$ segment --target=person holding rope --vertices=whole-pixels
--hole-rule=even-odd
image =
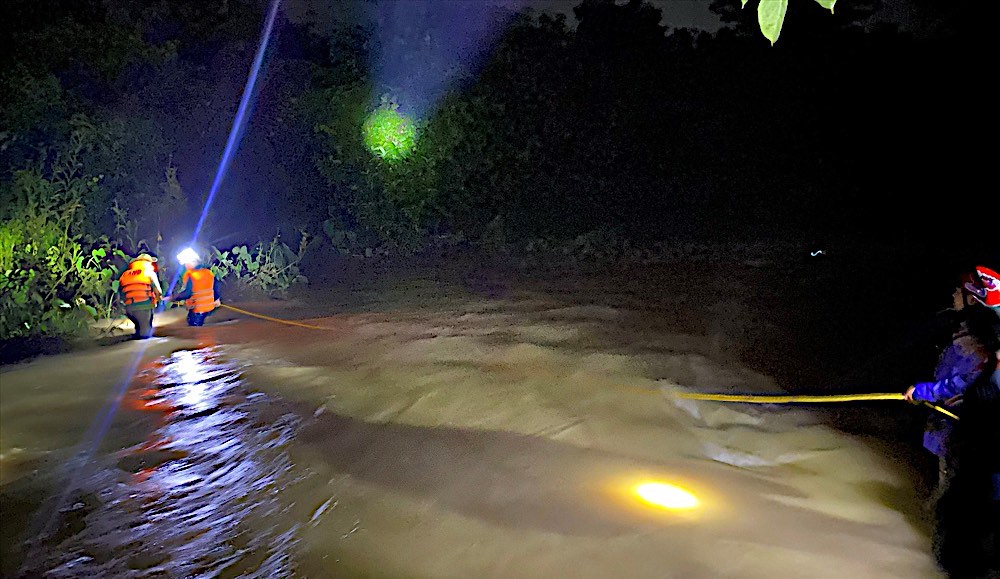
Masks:
[[[954,576],[980,577],[988,559],[987,553],[997,548],[984,546],[987,542],[996,541],[995,524],[981,518],[990,508],[996,513],[1000,490],[990,488],[1000,482],[1000,464],[996,464],[1000,448],[987,441],[997,438],[997,403],[1000,399],[1000,392],[993,392],[997,379],[997,356],[1000,349],[999,319],[992,307],[985,307],[983,288],[964,283],[953,294],[957,323],[951,341],[940,355],[933,380],[918,383],[907,389],[904,398],[913,402],[924,401],[943,405],[960,413],[961,421],[948,420],[939,415],[931,415],[924,436],[924,447],[939,457],[938,484],[931,499],[935,521],[934,548],[939,565]]]
[[[193,250],[189,248],[178,254],[177,259],[186,267],[181,282],[181,290],[165,299],[172,302],[184,300],[188,308],[187,322],[189,326],[203,326],[205,319],[221,306],[221,299],[218,289],[218,283],[212,271],[201,263],[199,255]]]
[[[988,368],[965,392],[961,419],[955,427],[953,448],[956,468],[946,492],[939,501],[936,510],[935,552],[941,565],[954,577],[1000,578],[1000,361],[1000,318],[993,319],[984,317],[980,321],[994,324],[992,329],[972,327],[973,332],[981,332],[992,353]]]

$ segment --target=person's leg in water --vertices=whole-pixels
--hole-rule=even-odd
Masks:
[[[938,500],[934,513],[934,553],[940,567],[953,578],[1000,579],[1000,565],[998,549],[1000,536],[1000,464],[997,460],[996,444],[979,429],[970,427],[956,430],[957,436],[949,438],[945,475],[942,493]],[[982,416],[978,413],[962,417],[972,426],[974,419],[993,421],[993,415]]]
[[[930,507],[933,509],[935,505],[939,502],[947,490],[951,475],[954,471],[950,459],[945,456],[938,456],[938,472],[937,483],[930,498]]]
[[[937,456],[937,480],[930,493],[925,506],[928,513],[934,513],[937,504],[946,492],[951,479],[954,473],[958,455],[953,447],[955,443],[952,439],[950,426],[941,418],[931,415],[927,420],[923,437],[923,445],[925,449]]]
[[[1000,577],[1000,496],[996,487],[1000,475],[986,471],[978,460],[968,464],[964,464],[950,483],[936,510],[934,542],[935,553],[939,566],[953,578],[995,579]]]
[[[214,310],[207,312],[197,313],[192,310],[189,310],[187,318],[187,322],[189,326],[203,326],[206,318],[216,310]]]
[[[126,307],[125,310],[126,317],[132,322],[134,327],[134,331],[133,338],[138,340],[140,333],[140,326],[138,318],[134,314],[132,310],[128,307]]]
[[[134,339],[146,339],[152,337],[153,331],[153,308],[139,308],[125,307],[126,315],[130,321],[134,324],[135,330]]]
[[[987,577],[1000,577],[1000,472],[994,471],[989,474],[989,483],[988,490],[990,497],[989,507],[985,519],[986,523],[985,552],[985,568]]]
[[[151,308],[144,312],[139,318],[142,325],[141,339],[147,339],[153,337],[154,325],[153,327],[154,310]]]
[[[972,562],[969,558],[971,543],[974,537],[972,522],[966,519],[969,508],[969,499],[966,495],[971,489],[967,488],[966,479],[962,476],[956,476],[944,487],[934,503],[933,551],[939,567],[950,575],[958,577],[965,576]]]

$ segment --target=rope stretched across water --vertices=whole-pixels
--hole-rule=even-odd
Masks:
[[[261,319],[287,325],[318,330],[330,330],[333,328],[327,328],[304,323],[281,319],[256,313],[224,304],[219,306],[242,314]]]
[[[895,401],[905,400],[903,393],[878,393],[835,395],[753,395],[707,394],[680,392],[671,393],[680,398],[695,400],[725,402],[767,404],[820,403],[853,402],[858,401],[882,401],[886,400]],[[271,317],[221,303],[221,307],[249,316],[286,325],[318,330],[330,330],[332,329],[288,320]],[[920,401],[926,406],[955,420],[960,418],[946,409],[926,401]]]
[[[680,398],[708,401],[769,404],[853,402],[858,401],[905,400],[905,396],[901,393],[879,393],[836,395],[804,395],[800,396],[788,395],[740,395],[718,394],[705,394],[681,392],[672,392],[672,394]],[[921,403],[955,420],[960,419],[957,415],[946,409],[926,401],[921,401]]]

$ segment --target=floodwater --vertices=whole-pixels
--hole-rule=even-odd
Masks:
[[[731,405],[678,399],[674,392],[780,392],[777,380],[746,363],[734,312],[675,289],[653,309],[636,307],[650,296],[621,286],[521,286],[507,279],[466,279],[461,284],[416,276],[361,289],[345,284],[341,292],[314,292],[309,302],[240,304],[244,308],[319,325],[323,330],[290,327],[222,312],[205,328],[186,328],[176,319],[159,327],[155,340],[123,343],[6,366],[0,374],[0,484],[2,572],[11,577],[825,577],[939,577],[932,559],[921,486],[904,451],[877,436],[837,428],[820,409],[790,406]],[[644,483],[667,484],[689,493],[680,507],[651,504],[637,492]],[[861,422],[885,408],[852,409]],[[702,312],[695,321],[675,313],[684,307]]]

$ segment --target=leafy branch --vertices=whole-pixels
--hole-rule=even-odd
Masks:
[[[757,9],[758,23],[762,34],[770,41],[772,45],[775,44],[780,34],[787,10],[788,4],[788,0],[759,0]],[[814,0],[820,5],[832,13],[837,0]],[[743,8],[747,5],[748,0],[741,0]]]

